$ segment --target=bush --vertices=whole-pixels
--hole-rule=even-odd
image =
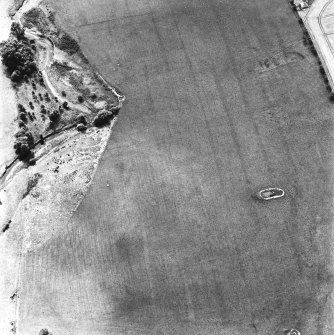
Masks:
[[[68,110],[69,109],[68,102],[64,101],[63,104],[62,104],[64,109]]]
[[[21,112],[19,114],[19,119],[23,121],[23,122],[27,122],[28,121],[27,117],[27,113]]]
[[[112,107],[111,109],[113,113],[114,116],[117,116],[119,114],[120,108],[118,107]]]
[[[63,91],[61,93],[63,97],[66,97],[66,93],[67,92]]]
[[[15,136],[20,142],[25,143],[30,147],[31,146],[34,144],[34,139],[32,133],[26,129],[20,129],[15,135]]]
[[[80,95],[79,97],[78,95],[78,101],[79,103],[83,103],[84,102],[84,98]]]
[[[69,35],[66,33],[62,33],[64,34],[61,34],[56,42],[56,46],[60,49],[67,52],[71,55],[81,50],[80,49],[78,42]]]
[[[34,54],[29,44],[28,44],[23,41],[13,40],[9,40],[5,42],[1,51],[2,62],[6,67],[9,74],[14,81],[18,81],[26,78],[25,75],[29,77],[38,69],[34,60]]]
[[[15,82],[20,81],[24,78],[30,77],[37,69],[36,63],[34,61],[34,54],[29,44],[23,41],[13,40],[9,40],[5,42],[1,51],[2,62],[5,66],[11,78]]]
[[[102,127],[106,125],[110,124],[110,122],[113,118],[113,113],[109,111],[105,110],[101,110],[103,111],[100,111],[96,117],[95,117],[93,122],[96,127]]]
[[[20,71],[16,70],[11,74],[11,80],[14,82],[18,82],[22,79],[22,75]]]
[[[315,55],[317,55],[317,51],[316,51],[315,47],[312,46],[311,48],[311,52]]]
[[[87,130],[87,126],[82,123],[78,123],[80,124],[77,124],[76,129],[79,131],[83,131]]]
[[[84,125],[88,124],[87,123],[87,121],[84,115],[83,114],[79,114],[81,115],[78,115],[77,120],[78,123],[82,123]]]
[[[24,30],[18,22],[13,22],[11,26],[11,34],[17,38],[17,39],[22,40],[24,37]]]
[[[17,107],[19,112],[21,112],[25,113],[26,111],[26,110],[22,104],[18,104]]]
[[[320,70],[319,70],[322,75],[326,74],[325,73],[325,71],[323,67],[323,66],[320,66]]]
[[[18,124],[19,128],[25,128],[26,126],[24,122],[23,121],[19,121]]]
[[[59,121],[60,117],[60,112],[56,110],[54,110],[49,116],[50,121],[54,123],[58,121]]]
[[[51,332],[48,331],[48,329],[42,329],[41,331],[40,329],[39,335],[52,335]]]
[[[23,143],[19,141],[14,144],[14,146],[15,152],[20,160],[25,160],[29,158],[32,154],[32,153],[29,147],[26,143]]]
[[[30,147],[34,145],[34,140],[33,136],[30,131],[29,131],[25,129],[22,129],[16,133],[15,136],[17,139],[14,145],[15,152],[18,156],[20,160],[26,160],[32,157],[33,155],[30,149]]]

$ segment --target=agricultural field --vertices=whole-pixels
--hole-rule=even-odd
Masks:
[[[25,335],[37,334],[41,328],[48,328],[54,335],[123,334],[161,335],[202,334],[281,334],[293,327],[305,334],[331,335],[334,331],[331,308],[332,262],[333,129],[333,104],[329,99],[316,58],[303,43],[303,33],[287,2],[276,0],[245,1],[241,0],[59,0],[56,5],[57,19],[68,32],[77,36],[84,53],[95,68],[127,97],[102,158],[91,187],[67,226],[55,236],[22,257],[20,276],[19,331]],[[251,197],[258,189],[272,185],[282,187],[286,192],[286,198],[270,202],[262,202]]]

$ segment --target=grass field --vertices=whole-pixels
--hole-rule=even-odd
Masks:
[[[62,234],[34,252],[24,255],[22,264],[19,317],[21,334],[36,334],[40,328],[48,327],[55,334],[160,334],[283,334],[285,329],[296,327],[304,334],[332,334],[334,330],[329,305],[332,283],[331,248],[332,198],[333,106],[330,102],[315,58],[302,43],[302,30],[286,1],[272,0],[245,1],[241,0],[126,0],[59,0],[60,16],[69,30],[78,34],[83,51],[94,66],[126,95],[127,99],[89,192]],[[251,194],[263,186],[277,185],[285,189],[288,196],[282,200],[263,203],[252,198]]]

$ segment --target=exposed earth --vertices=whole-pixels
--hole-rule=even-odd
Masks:
[[[57,21],[66,31],[78,37],[82,50],[92,65],[128,97],[101,159],[93,181],[78,208],[60,229],[19,255],[19,302],[17,312],[17,334],[32,335],[47,327],[54,335],[163,334],[279,335],[294,327],[304,335],[328,335],[334,333],[332,302],[333,274],[332,260],[333,146],[333,106],[318,68],[317,59],[302,42],[303,32],[287,1],[276,0],[171,0],[60,0],[49,4],[57,9]],[[284,198],[267,202],[254,199],[253,194],[260,189],[272,186],[281,187],[287,193]],[[9,230],[13,237],[25,227],[21,223]],[[30,201],[33,194],[28,194],[25,201]]]

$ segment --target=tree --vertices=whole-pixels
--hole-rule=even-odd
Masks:
[[[22,75],[20,71],[16,70],[11,74],[11,79],[13,82],[17,82],[21,80],[20,79],[22,78]]]
[[[52,335],[51,332],[50,333],[48,329],[42,329],[41,331],[40,329],[39,335]]]
[[[65,101],[63,103],[63,108],[67,110],[69,109],[68,103],[69,102]]]
[[[114,107],[112,107],[111,110],[114,116],[117,116],[119,114],[120,108],[121,107],[116,106]]]
[[[19,114],[20,121],[21,119],[23,122],[27,122],[28,121],[27,117],[27,113],[21,112]]]
[[[13,22],[11,26],[11,32],[16,38],[20,40],[24,38],[24,30],[18,22]]]
[[[18,104],[17,107],[19,112],[26,113],[26,110],[22,104]]]
[[[100,111],[96,117],[95,117],[93,122],[96,127],[102,127],[109,124],[113,117],[113,113],[109,111],[105,110],[101,110],[103,111]]]
[[[14,145],[15,152],[18,156],[20,160],[24,160],[28,159],[31,155],[32,153],[27,143],[21,142],[19,139]]]
[[[77,124],[76,128],[77,130],[82,132],[83,131],[87,130],[87,126],[81,123],[80,123],[78,124]]]
[[[77,122],[82,124],[85,125],[87,124],[87,121],[84,115],[83,114],[79,114],[77,118]]]
[[[79,97],[78,95],[78,101],[79,103],[83,103],[84,102],[84,98],[80,95]]]
[[[14,75],[11,79],[15,81],[23,79],[25,75],[30,76],[36,71],[37,67],[34,61],[34,54],[29,44],[23,41],[20,41],[16,39],[12,39],[5,42],[1,50],[2,63],[4,64],[10,76]]]
[[[56,110],[54,110],[49,116],[51,122],[55,123],[55,122],[59,121],[60,117],[60,112]]]

